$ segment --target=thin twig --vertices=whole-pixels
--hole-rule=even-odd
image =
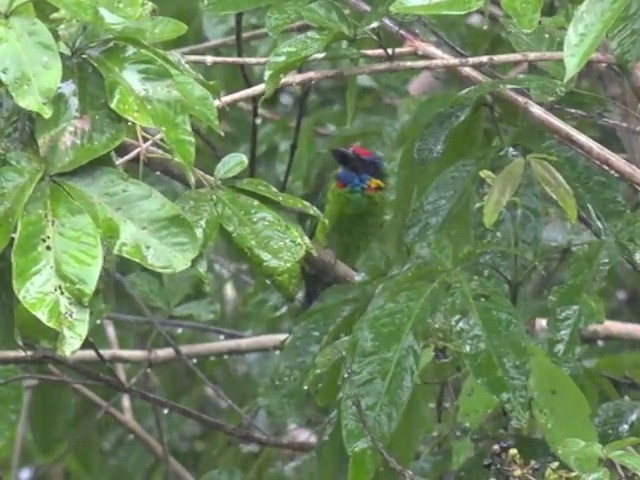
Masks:
[[[285,192],[287,187],[291,170],[295,157],[297,151],[298,143],[302,121],[304,117],[306,108],[306,103],[311,90],[311,85],[305,85],[302,89],[299,99],[293,135],[290,147],[290,152],[281,188],[281,192]]]
[[[233,330],[197,322],[168,318],[170,319],[163,319],[155,318],[155,321],[162,326],[175,329],[186,329],[206,332],[230,338],[246,338],[252,335],[240,332]],[[117,321],[137,323],[154,323],[154,320],[141,316],[117,313],[110,313],[105,316],[106,319]]]
[[[71,388],[83,397],[92,402],[126,428],[132,434],[153,454],[157,457],[163,459],[163,447],[133,419],[126,416],[86,387],[76,384],[71,384]],[[169,455],[168,464],[172,471],[182,480],[195,480],[189,471],[174,458]],[[62,372],[53,366],[49,366],[50,370],[60,377],[64,378]]]
[[[111,320],[103,319],[102,323],[104,331],[111,348],[119,350],[120,348],[120,344],[118,339],[116,330]],[[121,398],[121,403],[123,414],[129,418],[134,419],[133,409],[130,397],[125,393]],[[123,364],[117,363],[114,367],[116,376],[125,384],[127,383],[126,375]]]
[[[184,358],[191,359],[231,355],[240,355],[250,353],[275,351],[280,350],[289,336],[281,332],[280,334],[269,334],[239,339],[235,339],[213,342],[183,345],[180,349]],[[71,363],[96,363],[102,361],[100,357],[111,363],[144,363],[152,366],[176,360],[181,358],[171,346],[148,350],[144,349],[100,349],[100,356],[94,351],[89,349],[79,350],[68,358]],[[47,353],[40,351],[6,350],[0,352],[0,364],[39,363],[47,358]]]
[[[368,423],[360,401],[354,398],[353,403],[359,418],[359,420],[373,445],[382,456],[389,467],[392,470],[405,480],[414,480],[418,478],[412,471],[400,465],[390,453],[386,451],[380,440],[376,438]]]
[[[28,379],[23,382],[23,394],[21,410],[14,438],[13,450],[11,460],[11,465],[12,479],[18,479],[18,473],[20,466],[23,446],[28,430],[28,417],[33,391],[33,387],[38,383],[32,379]]]
[[[252,111],[249,150],[249,167],[248,171],[249,177],[254,177],[256,173],[257,135],[258,137],[258,106],[259,106],[257,97],[251,98]],[[244,57],[242,32],[243,30],[243,12],[235,14],[235,25],[236,51],[238,58]],[[246,64],[239,64],[240,73],[246,88],[248,89],[252,87],[253,83],[251,79]]]
[[[171,454],[170,453],[164,428],[162,424],[162,420],[159,407],[157,405],[153,405],[152,408],[154,419],[155,426],[158,433],[158,435],[162,449],[163,454],[162,458],[166,466],[167,480],[172,480],[173,478],[172,471],[170,465]]]

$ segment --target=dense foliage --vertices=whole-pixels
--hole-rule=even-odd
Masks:
[[[635,478],[640,475],[638,395],[640,356],[635,348],[640,264],[639,171],[640,0],[525,1],[445,0],[156,0],[0,0],[1,155],[0,160],[0,466],[14,478],[201,478],[205,479],[570,478]],[[381,154],[388,170],[385,225],[357,265],[344,265],[311,241],[335,164],[328,151],[357,143]],[[301,307],[302,278],[311,270],[332,284],[308,310]],[[437,65],[448,53],[454,57],[477,57],[474,64]]]

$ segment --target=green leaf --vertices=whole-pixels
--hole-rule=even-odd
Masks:
[[[9,459],[14,449],[14,438],[19,419],[20,412],[23,399],[23,388],[21,383],[17,381],[12,383],[2,385],[0,389],[0,402],[3,412],[0,416],[0,458]],[[22,372],[12,366],[3,366],[0,366],[0,378],[5,379],[20,375]]]
[[[301,9],[300,5],[287,2],[270,6],[265,18],[265,27],[271,36],[275,36],[285,30],[290,25],[302,19]]]
[[[466,103],[452,108],[448,108],[456,99],[441,96],[442,100],[433,104],[434,106],[443,103],[442,108],[438,111],[433,111],[427,124],[420,137],[415,145],[414,154],[417,161],[424,163],[438,159],[442,156],[447,146],[449,135],[453,132],[454,128],[464,121],[472,111],[472,106]],[[431,111],[432,106],[428,104],[427,108]]]
[[[501,5],[505,12],[513,17],[520,29],[527,32],[536,28],[539,21],[541,9],[543,5],[543,0],[502,0]]]
[[[588,479],[599,480],[609,479],[606,470],[599,467],[600,460],[604,455],[603,447],[596,441],[587,441],[577,438],[568,438],[560,443],[556,453],[563,461],[578,473],[588,474]]]
[[[135,38],[143,42],[150,44],[168,41],[181,36],[188,31],[188,26],[181,22],[172,18],[158,16],[130,21],[126,21],[119,18],[113,19],[101,12],[114,36],[130,37]]]
[[[29,168],[12,165],[7,165],[0,168],[0,217],[2,220],[0,223],[0,252],[5,248],[9,241],[15,225],[27,200],[41,176],[43,172],[42,168]]]
[[[605,34],[626,6],[630,0],[585,0],[576,10],[567,31],[564,43],[565,83],[579,72],[600,44]]]
[[[610,452],[607,456],[611,461],[628,469],[632,472],[636,474],[640,474],[640,455],[635,452],[620,450],[614,452]]]
[[[638,420],[638,411],[640,411],[640,402],[634,401],[627,399],[623,399],[604,403],[599,406],[596,416],[595,421],[602,442],[622,441],[630,436],[636,436],[640,435],[640,423]],[[637,368],[623,356],[619,361],[617,352],[614,361],[617,370],[613,370],[605,368],[599,368],[598,372],[606,373],[623,376],[630,372],[630,378],[637,377]],[[633,352],[633,355],[637,357],[637,353]]]
[[[610,443],[605,446],[605,454],[608,455],[612,452],[620,450],[624,450],[630,447],[640,444],[640,439],[636,437],[629,437],[624,439],[615,441]]]
[[[89,216],[66,192],[56,185],[40,184],[33,192],[19,220],[15,243],[12,253],[14,290],[20,302],[46,325],[62,333],[57,343],[57,350],[66,355],[78,349],[84,340],[88,330],[89,314],[88,305],[96,287],[102,264],[102,247],[98,230]]]
[[[51,109],[48,103],[55,93],[62,77],[62,67],[56,43],[48,28],[37,18],[13,15],[8,18],[0,18],[0,78],[9,90],[17,104],[26,109],[34,111],[45,117],[51,116]]]
[[[63,10],[69,13],[71,17],[90,23],[97,24],[103,23],[100,20],[106,11],[111,16],[115,16],[130,20],[134,20],[138,18],[142,12],[142,0],[124,0],[120,1],[108,0],[49,0],[50,3]]]
[[[453,331],[456,346],[470,372],[479,384],[501,401],[515,422],[525,424],[528,418],[527,407],[528,403],[527,386],[529,374],[528,336],[518,312],[510,302],[503,290],[499,289],[486,280],[457,277],[450,301],[455,309],[463,309],[454,320]]]
[[[632,19],[640,18],[640,0],[630,0],[623,11],[615,20],[607,35],[611,42],[612,49],[617,59],[621,61],[627,66],[631,66],[640,60],[640,22],[632,21]]]
[[[548,444],[562,459],[571,465],[564,453],[564,443],[566,439],[577,439],[587,442],[596,442],[598,438],[597,432],[591,421],[591,409],[584,395],[569,375],[564,372],[561,368],[554,364],[540,351],[535,349],[532,360],[531,387],[533,398],[533,412]],[[588,460],[589,468],[598,466],[597,457]]]
[[[581,330],[590,325],[604,322],[604,309],[597,295],[596,289],[600,286],[610,267],[610,259],[608,254],[606,241],[595,241],[585,246],[576,248],[564,265],[566,273],[566,280],[552,289],[549,296],[550,304],[553,312],[548,324],[549,342],[549,348],[555,358],[565,360],[572,360],[578,357],[582,342],[580,336]]]
[[[347,37],[350,33],[350,22],[349,18],[337,4],[328,0],[320,0],[309,4],[301,8],[302,19],[312,26],[333,31],[338,31],[342,33]]]
[[[218,216],[211,198],[211,192],[206,189],[198,189],[196,190],[190,190],[181,195],[176,202],[176,205],[180,207],[185,216],[190,220],[201,243],[205,247],[212,244],[216,238],[220,223]]]
[[[243,153],[231,153],[222,158],[215,168],[214,175],[218,180],[227,179],[236,176],[244,170],[248,165],[248,159]]]
[[[442,293],[437,279],[429,272],[421,272],[414,269],[384,283],[380,286],[368,308],[354,328],[346,369],[347,377],[342,392],[341,413],[343,436],[346,449],[352,454],[371,442],[354,405],[354,400],[359,401],[367,417],[368,426],[376,438],[385,443],[396,428],[414,387],[414,380],[418,372],[420,348],[413,331],[417,322],[430,317],[439,297]]]
[[[224,14],[235,13],[269,5],[271,5],[283,2],[283,0],[204,0],[203,7],[215,13]]]
[[[168,273],[183,270],[189,266],[199,250],[198,237],[191,224],[178,207],[148,185],[128,177],[116,169],[104,167],[100,167],[72,173],[58,180],[82,205],[92,217],[105,237],[114,241],[113,249],[114,253],[137,262],[152,270]]]
[[[510,164],[506,166],[496,178],[488,193],[484,203],[483,214],[483,223],[488,228],[492,226],[498,218],[501,212],[507,203],[513,196],[520,184],[525,165],[525,159],[521,157],[513,160]]]
[[[195,152],[195,143],[188,115],[189,111],[185,104],[184,97],[171,72],[153,56],[143,51],[130,46],[115,43],[107,48],[91,52],[89,59],[101,72],[104,76],[110,107],[125,118],[146,127],[157,127],[166,139],[176,156],[190,171],[193,167]]]
[[[314,206],[302,199],[279,191],[269,183],[257,178],[243,178],[232,183],[233,187],[256,194],[276,202],[283,207],[291,210],[296,211],[321,219],[323,214]]]
[[[53,115],[46,119],[40,117],[36,118],[35,132],[41,155],[46,161],[48,173],[59,173],[72,170],[114,149],[125,137],[125,126],[109,107],[104,97],[104,85],[101,77],[89,63],[82,61],[68,66],[64,80],[50,103]]]
[[[577,218],[577,210],[576,201],[572,190],[560,173],[548,162],[540,158],[531,155],[527,158],[531,165],[535,177],[551,197],[563,208],[571,222],[575,222]]]
[[[311,246],[299,227],[287,221],[278,214],[257,200],[226,188],[221,187],[212,192],[222,226],[230,235],[233,241],[249,258],[255,267],[274,283],[284,295],[294,296],[300,279],[296,273],[300,262]]]
[[[484,0],[398,0],[390,6],[391,13],[398,13],[424,15],[439,14],[464,14],[482,8],[484,4]]]
[[[331,34],[314,31],[309,31],[296,36],[285,41],[276,46],[270,55],[264,71],[265,91],[265,97],[270,96],[278,86],[283,76],[300,66],[307,58],[314,54],[322,52],[331,39]]]

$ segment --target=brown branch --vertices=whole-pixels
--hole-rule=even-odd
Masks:
[[[140,426],[134,418],[123,414],[114,407],[87,388],[81,385],[71,383],[71,388],[83,397],[93,403],[113,418],[122,425],[132,434],[153,454],[161,460],[165,458],[163,447],[148,433]],[[195,480],[190,472],[173,457],[169,455],[167,459],[168,465],[175,474],[182,480]],[[49,369],[61,378],[65,378],[63,374],[55,367],[49,365]]]
[[[230,355],[238,355],[250,353],[280,350],[288,337],[288,334],[267,334],[252,337],[212,342],[184,345],[179,348],[185,357],[190,359],[197,358]],[[148,350],[122,349],[108,349],[100,350],[101,356],[107,361],[117,363],[147,363],[155,365],[175,360],[180,358],[172,346]],[[45,360],[48,356],[40,351],[8,350],[10,351],[0,351],[0,364],[37,363]],[[87,348],[76,352],[67,359],[71,362],[94,363],[102,361],[96,352]]]
[[[580,336],[583,341],[604,340],[620,340],[640,342],[640,324],[611,320],[605,320],[603,323],[590,325],[580,332]],[[544,318],[536,318],[534,324],[534,331],[539,334],[545,332],[548,327],[548,319]]]
[[[527,98],[510,90],[504,89],[496,92],[495,95],[515,105],[535,122],[543,126],[564,143],[580,152],[600,167],[619,176],[640,191],[640,169],[631,164],[576,129],[570,126],[546,110]],[[380,20],[381,26],[418,49],[422,55],[442,61],[451,61],[456,59],[385,17]],[[462,78],[474,84],[483,84],[491,79],[471,67],[472,63],[455,67],[455,72]],[[371,10],[370,6],[361,0],[345,0],[353,9],[367,13]]]
[[[443,69],[470,70],[480,75],[485,83],[489,78],[467,67],[475,66],[498,65],[526,61],[561,61],[564,57],[562,52],[532,52],[530,53],[516,53],[459,58],[450,57],[426,60],[398,61],[371,64],[345,69],[337,69],[319,70],[296,74],[289,74],[282,79],[279,85],[280,87],[297,85],[332,78],[342,78],[360,75],[370,75],[411,70],[430,70]],[[265,83],[221,97],[214,102],[217,107],[230,105],[263,94],[265,90]],[[612,62],[611,57],[596,54],[591,61],[601,63]],[[527,99],[518,95],[519,99],[526,100],[535,105]]]
[[[235,45],[236,39],[235,34],[221,39],[216,39],[198,44],[184,47],[173,50],[174,52],[181,53],[200,51],[214,49],[225,46]],[[244,33],[242,36],[242,41],[247,41],[265,37],[268,36],[268,32],[266,28],[262,28]],[[283,32],[300,31],[307,29],[310,26],[305,22],[297,22],[283,29]]]

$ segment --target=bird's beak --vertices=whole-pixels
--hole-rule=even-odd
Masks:
[[[331,150],[332,155],[339,164],[346,168],[350,168],[354,159],[354,154],[349,149],[343,148],[336,148]]]

